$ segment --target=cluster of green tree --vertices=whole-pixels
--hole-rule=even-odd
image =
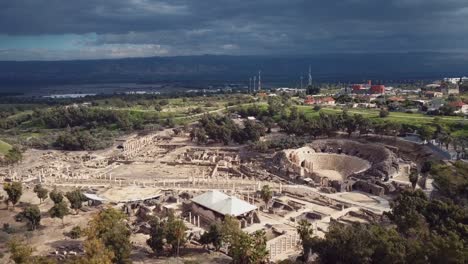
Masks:
[[[462,161],[458,161],[451,164],[446,164],[442,163],[438,164],[432,164],[429,172],[432,176],[436,185],[438,191],[445,197],[449,197],[457,203],[464,206],[468,206],[468,164]]]
[[[90,102],[95,106],[101,106],[123,108],[128,108],[140,106],[148,108],[152,108],[163,107],[169,104],[169,99],[182,99],[182,103],[188,103],[190,102],[198,104],[208,101],[222,101],[227,100],[238,103],[245,103],[246,96],[238,95],[209,94],[205,95],[196,93],[173,93],[169,94],[160,95],[142,94],[119,95],[105,96],[97,96]]]
[[[254,142],[259,140],[261,136],[265,135],[266,128],[260,123],[250,120],[244,121],[244,128],[242,128],[238,125],[230,118],[226,116],[208,115],[204,115],[199,122],[198,127],[192,130],[190,134],[191,139],[201,143],[206,143],[210,139],[214,141],[214,142],[223,143],[227,145],[232,142],[242,144],[248,142]]]
[[[23,156],[22,157],[22,152],[17,146],[13,146],[4,156],[2,160],[0,160],[0,164],[2,164],[7,165],[16,163],[22,160]]]
[[[24,115],[13,116],[6,118],[4,118],[0,119],[0,128],[3,129],[9,129],[14,128],[27,121],[31,120],[31,115],[29,114],[22,114]]]
[[[83,194],[81,190],[77,189],[68,192],[64,194],[60,191],[55,188],[49,193],[49,198],[54,202],[54,206],[48,210],[49,215],[53,218],[57,218],[61,219],[63,224],[63,218],[70,213],[69,207],[73,210],[77,210],[82,208],[83,202],[87,201],[86,197]],[[39,185],[35,187],[38,198],[41,200],[41,189],[44,194],[48,190],[42,190],[44,188]],[[68,201],[70,206],[68,207],[67,203],[64,201],[64,197],[66,197]],[[43,201],[46,198],[42,198]]]
[[[52,108],[37,110],[32,114],[27,126],[36,129],[40,128],[55,129],[66,129],[59,132],[50,132],[36,140],[32,138],[29,142],[30,146],[41,148],[57,148],[67,150],[92,150],[104,148],[110,145],[115,135],[128,131],[145,129],[146,126],[161,123],[162,125],[173,126],[175,122],[171,119],[160,120],[159,113],[108,110],[86,107],[58,107]]]
[[[53,189],[49,194],[50,199],[54,202],[54,206],[50,208],[48,212],[51,217],[53,218],[57,218],[61,219],[63,225],[63,218],[70,213],[67,205],[65,201],[62,199],[64,198],[63,193],[57,190],[58,189]]]
[[[125,263],[130,263],[130,255],[132,247],[130,240],[131,231],[126,222],[127,218],[124,213],[113,208],[106,208],[98,213],[88,224],[87,231],[87,240],[88,244],[98,244],[102,243],[106,249],[104,252],[109,252],[105,254],[111,256],[112,263],[124,264]],[[98,262],[89,262],[90,256],[85,256],[86,263],[100,263]],[[99,257],[101,253],[92,251],[90,254],[98,254]]]
[[[39,199],[41,203],[49,197],[54,202],[54,206],[49,209],[48,213],[53,218],[59,218],[63,221],[64,216],[68,215],[70,211],[67,204],[64,200],[65,196],[69,202],[71,209],[77,210],[82,208],[82,204],[87,200],[83,193],[78,189],[68,192],[65,195],[55,188],[50,192],[40,184],[35,186],[33,190]],[[26,220],[30,230],[35,230],[40,225],[41,217],[41,213],[37,205],[28,204],[23,209],[16,217],[17,220]],[[10,203],[14,206],[18,203],[23,193],[22,184],[19,182],[12,182],[10,183],[4,183],[3,188],[7,194],[5,201],[8,207]]]
[[[91,219],[84,233],[88,236],[84,242],[85,255],[77,257],[71,257],[59,262],[55,259],[46,257],[37,256],[33,256],[34,248],[30,247],[24,242],[15,237],[8,242],[7,246],[11,254],[10,259],[17,264],[27,264],[31,263],[40,264],[55,264],[59,263],[74,264],[110,264],[114,263],[123,264],[131,263],[130,256],[132,246],[130,240],[131,231],[126,223],[126,216],[121,212],[112,208],[106,208]]]
[[[385,121],[385,122],[368,119],[359,114],[349,115],[346,110],[339,114],[327,114],[323,112],[320,112],[318,118],[308,117],[297,111],[297,109],[292,107],[289,116],[284,116],[278,122],[278,124],[282,130],[289,134],[294,134],[300,136],[309,135],[315,138],[322,136],[332,136],[338,132],[346,132],[349,136],[356,132],[360,134],[375,133],[375,134],[395,136],[406,131],[414,131],[415,127],[403,126],[401,124],[392,122]]]
[[[349,115],[346,110],[339,114],[327,114],[320,111],[318,117],[310,116],[306,116],[303,112],[299,112],[297,108],[292,106],[288,97],[273,97],[269,99],[267,108],[256,105],[252,105],[245,107],[239,107],[232,110],[243,117],[253,116],[260,120],[269,131],[275,122],[284,132],[298,136],[303,136],[307,135],[312,137],[331,136],[338,132],[345,132],[350,135],[356,132],[360,134],[374,133],[375,134],[392,136],[403,135],[407,133],[418,133],[423,140],[437,139],[441,142],[449,142],[454,148],[458,149],[462,152],[468,148],[468,141],[466,137],[461,136],[455,137],[450,135],[455,131],[464,130],[468,129],[466,124],[460,123],[456,123],[448,125],[435,118],[432,124],[422,126],[390,121],[385,119],[389,114],[387,110],[382,108],[379,115],[382,119],[373,119],[367,118],[359,114]],[[258,143],[259,149],[265,149],[267,143]],[[277,143],[272,143],[272,148],[276,148]]]
[[[257,105],[236,109],[241,116],[254,116],[263,122],[266,127],[270,128],[275,121],[283,131],[289,134],[294,134],[297,136],[309,135],[315,137],[324,136],[330,136],[339,131],[344,131],[350,135],[355,132],[362,134],[373,132],[378,134],[391,135],[396,135],[403,132],[412,132],[418,128],[416,126],[400,125],[402,124],[387,121],[383,122],[379,120],[374,120],[366,118],[359,114],[349,115],[346,110],[339,114],[327,114],[323,112],[319,112],[319,117],[307,117],[303,112],[299,112],[295,106],[291,107],[288,99],[272,97],[269,101],[268,109],[262,108]]]
[[[169,246],[172,254],[179,257],[179,251],[181,246],[184,246],[187,240],[186,233],[187,228],[184,223],[181,219],[177,219],[171,212],[166,219],[162,220],[154,216],[149,219],[150,229],[150,238],[146,241],[148,246],[152,249],[155,254],[160,255],[164,253],[166,247]]]
[[[226,245],[229,254],[232,258],[232,263],[237,264],[251,263],[254,264],[267,263],[268,253],[266,246],[266,236],[264,231],[257,231],[253,234],[249,234],[241,230],[240,224],[236,218],[228,216],[227,215],[221,225],[214,224],[210,227],[209,231],[204,233],[201,238],[200,242],[205,245],[209,245],[210,244],[217,250]]]
[[[251,96],[241,95],[233,95],[211,94],[202,97],[194,94],[173,94],[169,95],[101,95],[83,98],[45,100],[38,98],[29,102],[17,101],[13,100],[10,104],[0,105],[8,110],[5,114],[10,117],[0,120],[0,129],[4,129],[3,133],[12,136],[23,132],[34,133],[34,137],[27,137],[26,141],[16,137],[18,143],[37,148],[57,148],[69,150],[93,150],[107,147],[117,135],[129,131],[159,128],[164,127],[174,127],[173,114],[158,112],[171,103],[178,106],[194,105],[189,110],[187,114],[198,114],[204,111],[202,107],[212,107],[221,103],[228,101],[227,105],[242,104],[253,100]],[[158,110],[156,111],[139,111],[128,109],[115,109],[119,108],[131,108],[140,107]],[[27,113],[11,116],[11,114],[18,113],[22,110],[32,110],[32,113]],[[83,102],[91,103],[91,106],[80,106]],[[65,128],[71,128],[66,131],[57,131]],[[169,100],[178,98],[182,100]],[[44,133],[46,129],[51,129]]]
[[[298,137],[284,137],[286,138],[281,138],[278,140],[274,140],[260,141],[254,142],[251,146],[253,150],[266,153],[266,152],[283,150],[284,149],[299,148],[303,146],[307,143],[310,142],[310,138]]]
[[[112,126],[124,130],[137,129],[141,126],[143,122],[148,120],[143,120],[146,116],[128,111],[116,111],[85,107],[57,107],[53,108],[35,110],[32,116],[32,121],[35,126],[49,128],[57,128],[76,127],[95,128],[101,126]]]
[[[65,150],[94,150],[102,148],[107,146],[106,141],[102,141],[95,137],[87,130],[82,130],[74,128],[75,129],[68,129],[60,133],[57,138],[54,144],[54,147]]]
[[[318,254],[319,263],[465,263],[468,259],[466,248],[467,244],[466,238],[468,234],[468,214],[466,209],[449,202],[443,202],[439,200],[428,200],[423,192],[419,190],[414,192],[409,191],[402,193],[392,206],[392,211],[387,214],[393,225],[385,226],[377,224],[362,224],[344,225],[337,222],[332,224],[324,238],[313,237],[312,232],[308,223],[300,223],[298,230],[302,240],[304,256],[306,259],[312,253]]]
[[[315,95],[320,94],[320,92],[321,90],[319,85],[311,85],[307,86],[306,90],[306,94],[311,95]]]
[[[462,134],[457,136],[453,135],[453,132],[460,131],[464,131],[468,130],[468,125],[461,123],[457,123],[447,126],[441,125],[440,118],[436,117],[433,122],[433,124],[419,127],[418,132],[422,139],[427,140],[435,139],[439,142],[440,146],[445,146],[448,150],[451,145],[454,150],[460,154],[464,152],[466,153],[466,149],[468,148],[468,138]]]
[[[5,202],[7,206],[8,207],[10,203],[14,206],[18,203],[22,195],[22,184],[19,182],[7,182],[3,184],[3,188],[7,195]]]
[[[28,110],[32,110],[38,107],[39,107],[39,105],[33,104],[0,104],[0,118],[3,119],[17,114]]]
[[[261,107],[257,104],[252,104],[252,105],[240,107],[237,107],[231,110],[231,112],[235,112],[241,116],[242,118],[246,118],[250,116],[253,116],[258,118],[256,119],[260,119],[265,116],[270,116],[266,109]]]
[[[391,203],[391,211],[385,214],[387,220],[386,224],[379,223],[344,225],[337,222],[331,225],[325,238],[314,237],[310,224],[306,221],[299,223],[298,232],[302,240],[304,259],[308,259],[312,254],[317,254],[319,263],[466,263],[468,259],[468,214],[466,189],[468,180],[468,166],[460,161],[453,165],[441,164],[424,165],[423,173],[430,173],[434,178],[438,188],[440,196],[436,199],[428,199],[422,190],[402,192],[397,199]]]

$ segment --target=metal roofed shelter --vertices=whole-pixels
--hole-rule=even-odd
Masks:
[[[237,217],[257,209],[256,205],[253,205],[235,197],[229,196],[221,192],[214,190],[210,191],[200,195],[193,198],[192,201],[197,204],[224,216],[228,215]]]
[[[163,193],[156,193],[156,194],[145,197],[134,197],[129,199],[113,201],[113,200],[103,198],[95,194],[89,193],[83,193],[84,196],[89,200],[95,202],[102,203],[106,201],[110,202],[121,203],[126,203],[139,202],[154,199],[158,198],[163,195],[161,194]]]
[[[96,195],[97,194],[87,193],[83,193],[83,194],[88,200],[88,205],[97,205],[101,204],[107,200],[103,198]]]
[[[94,194],[90,193],[83,193],[83,194],[87,199],[101,202],[105,201],[106,199],[100,197]]]

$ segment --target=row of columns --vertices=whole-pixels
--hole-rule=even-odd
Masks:
[[[193,215],[193,219],[192,217],[192,213],[190,210],[189,213],[188,222],[198,227],[200,227],[200,216],[198,215]]]
[[[298,242],[297,232],[295,232],[291,234],[286,234],[279,237],[275,239],[275,241],[270,242],[269,246],[269,250],[270,260],[273,260],[276,256],[295,248]]]

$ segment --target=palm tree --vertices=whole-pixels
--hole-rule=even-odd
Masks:
[[[305,241],[307,239],[311,237],[313,233],[312,226],[312,224],[308,221],[303,219],[304,220],[300,220],[298,223],[297,231],[300,236],[301,240]]]

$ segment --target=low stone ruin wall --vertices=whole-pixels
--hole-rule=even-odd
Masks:
[[[276,154],[269,165],[270,170],[275,173],[286,178],[295,179],[301,177],[312,178],[314,186],[333,188],[337,191],[344,191],[359,190],[376,195],[381,195],[391,193],[396,189],[385,182],[399,171],[399,165],[398,158],[395,153],[390,150],[383,144],[358,142],[358,141],[343,139],[322,139],[313,141],[303,148],[292,150],[285,150]],[[320,172],[320,170],[336,172],[343,176],[343,180],[333,179],[319,173],[314,173],[314,169]]]

